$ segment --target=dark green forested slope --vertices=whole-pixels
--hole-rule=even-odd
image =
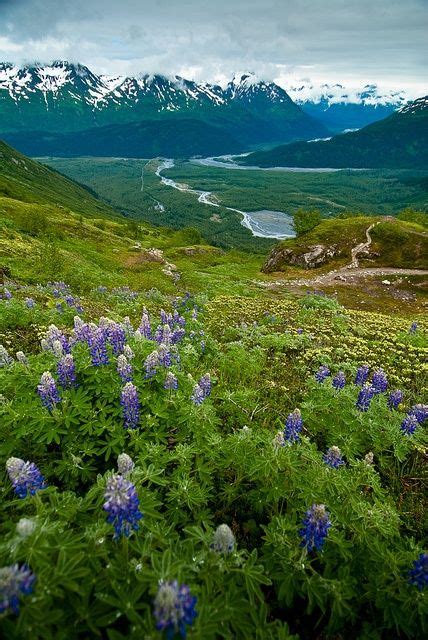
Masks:
[[[105,216],[110,217],[119,215],[112,208],[95,197],[90,190],[39,163],[28,158],[0,140],[0,197],[11,198],[29,203],[52,204],[69,208],[86,216]]]
[[[428,168],[428,96],[417,100],[385,119],[370,125],[358,131],[336,136],[329,140],[312,142],[298,142],[277,147],[269,151],[256,152],[245,157],[241,162],[248,165],[269,166],[331,167],[366,168],[415,168],[419,169]]]

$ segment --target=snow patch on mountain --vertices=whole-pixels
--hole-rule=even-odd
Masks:
[[[406,103],[410,98],[404,90],[389,90],[380,88],[377,84],[368,84],[363,87],[346,87],[340,83],[332,84],[316,84],[309,82],[303,82],[296,84],[291,84],[287,87],[287,91],[291,98],[298,104],[312,103],[317,104],[323,103],[327,107],[336,104],[359,104],[365,106],[384,106],[391,105],[398,107]]]

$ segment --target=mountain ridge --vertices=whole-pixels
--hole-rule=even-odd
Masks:
[[[229,83],[224,89],[217,85],[196,82],[177,76],[173,79],[158,75],[141,75],[136,77],[98,76],[84,66],[58,61],[50,65],[19,68],[9,63],[0,64],[0,133],[6,140],[26,153],[43,156],[46,152],[45,145],[36,146],[43,136],[34,136],[33,132],[58,135],[92,130],[93,155],[100,155],[98,136],[94,135],[95,129],[115,125],[122,125],[128,128],[123,130],[122,137],[130,137],[136,123],[190,119],[205,123],[189,129],[190,144],[184,142],[177,151],[179,156],[194,155],[195,141],[201,137],[207,141],[214,138],[212,127],[218,130],[218,141],[231,141],[219,147],[217,143],[202,149],[207,155],[239,151],[249,148],[329,135],[324,126],[294,103],[284,90],[273,83],[257,80],[250,74],[243,74]],[[31,132],[32,144],[21,145],[19,134]],[[164,147],[158,153],[169,154],[169,147]],[[52,153],[60,153],[60,140]],[[115,155],[113,149],[105,153]],[[141,149],[136,155],[145,155]],[[202,130],[204,125],[207,129],[206,135]],[[87,153],[81,149],[77,154]]]
[[[241,164],[256,165],[264,167],[272,166],[319,167],[344,168],[391,168],[404,169],[409,168],[428,169],[428,95],[405,105],[398,111],[383,120],[369,125],[358,131],[336,135],[328,140],[291,143],[287,145],[281,145],[269,151],[255,152],[239,160]]]

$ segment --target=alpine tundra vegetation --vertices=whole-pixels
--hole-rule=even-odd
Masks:
[[[428,447],[428,310],[427,95],[423,64],[425,14],[422,0],[357,1],[189,0],[185,2],[82,0],[0,2],[0,60],[0,91],[0,207],[0,640],[421,640],[428,637],[427,463]]]

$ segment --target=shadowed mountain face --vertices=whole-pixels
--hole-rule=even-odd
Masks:
[[[189,144],[184,139],[177,150],[179,155],[237,151],[252,145],[265,145],[324,136],[329,133],[323,125],[296,105],[282,88],[273,83],[264,82],[249,74],[234,78],[225,89],[204,83],[200,84],[177,77],[170,79],[158,75],[133,78],[98,76],[82,65],[73,65],[66,62],[56,62],[51,65],[20,68],[7,64],[0,65],[0,132],[2,136],[28,153],[42,154],[47,152],[46,134],[60,134],[91,130],[92,154],[99,155],[105,152],[114,154],[113,143],[107,148],[108,130],[104,130],[98,139],[96,129],[115,125],[124,127],[119,135],[130,139],[134,134],[133,123],[158,123],[162,132],[162,123],[172,123],[183,131],[187,125],[190,138],[201,138],[201,145]],[[60,154],[61,139],[50,138],[51,152]],[[39,132],[30,136],[28,145],[23,144],[24,139],[14,134]],[[168,146],[161,145],[161,153],[170,153]],[[76,154],[79,143],[83,138],[76,138]],[[147,153],[142,150],[137,155]],[[80,153],[86,153],[82,147]]]
[[[298,142],[277,147],[269,151],[252,153],[241,160],[243,164],[263,166],[327,167],[338,168],[412,168],[423,169],[428,168],[428,97],[424,97],[410,103],[382,121],[370,125],[356,132],[338,135],[329,140],[313,142]]]

